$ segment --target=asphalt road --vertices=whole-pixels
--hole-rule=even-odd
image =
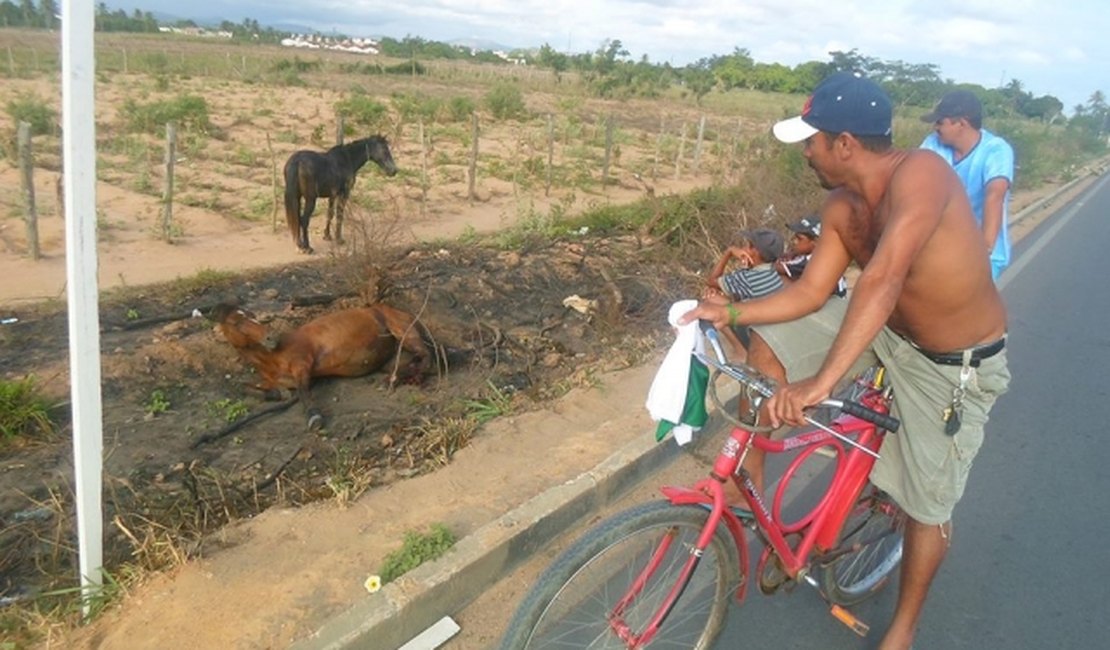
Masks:
[[[1101,444],[1110,416],[1110,331],[1100,322],[1110,320],[1110,296],[1107,275],[1098,264],[1110,253],[1110,176],[1104,176],[1088,191],[1047,220],[1015,247],[1014,262],[999,281],[1010,315],[1008,352],[1013,380],[1009,392],[997,403],[964,498],[955,513],[953,547],[934,584],[915,647],[927,649],[985,649],[1110,648],[1110,623],[1103,584],[1110,576],[1110,467],[1110,455]],[[807,586],[766,598],[753,586],[745,603],[733,607],[716,648],[855,649],[876,647],[894,607],[897,580],[874,599],[852,610],[873,628],[862,640],[830,616],[822,600]],[[468,609],[501,610],[495,620],[486,621],[488,638],[496,637],[531,582],[567,543],[561,539],[521,570]],[[703,471],[685,458],[647,480],[614,509],[620,509],[656,496],[654,485],[686,481]],[[582,533],[579,526],[565,538]],[[477,647],[450,643],[446,647]],[[468,616],[460,613],[465,628]]]
[[[932,588],[915,647],[946,650],[973,649],[1042,650],[1050,648],[1109,648],[1110,642],[1106,583],[1110,576],[1110,453],[1105,445],[1110,417],[1110,332],[1102,323],[1110,320],[1110,288],[1100,264],[1110,253],[1110,177],[1104,177],[1087,193],[1049,219],[1016,248],[1015,262],[999,280],[1010,318],[1008,355],[1013,379],[1009,392],[997,403],[963,500],[955,511],[953,546]],[[743,606],[733,608],[717,649],[745,648],[853,649],[875,647],[893,610],[896,582],[874,600],[852,610],[875,630],[862,640],[827,614],[822,602],[808,587],[769,598],[754,593]]]

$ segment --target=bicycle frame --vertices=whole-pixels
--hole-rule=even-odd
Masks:
[[[710,476],[700,481],[692,488],[668,486],[660,488],[664,495],[674,504],[704,503],[713,505],[714,513],[720,507],[722,517],[740,520],[724,506],[723,481],[731,479],[745,497],[763,533],[784,562],[784,569],[793,577],[805,566],[807,558],[814,549],[825,552],[833,548],[848,513],[867,480],[875,458],[857,448],[846,449],[844,444],[830,433],[819,429],[810,430],[776,441],[756,435],[738,427],[733,429],[718,456]],[[782,522],[781,511],[785,487],[798,468],[820,447],[831,447],[836,452],[837,466],[831,484],[820,501],[805,517],[788,524]],[[769,453],[783,453],[803,449],[785,471],[771,509],[745,472],[738,469],[748,444]],[[841,435],[856,437],[858,444],[877,453],[883,437],[876,426],[848,414],[841,414],[830,426]],[[875,410],[886,409],[876,390],[859,400]],[[787,534],[798,532],[808,528],[797,548],[792,550],[784,540]]]
[[[749,559],[745,526],[752,527],[769,545],[759,567],[760,572],[771,550],[779,557],[784,574],[795,580],[804,578],[815,552],[823,554],[834,550],[843,525],[866,484],[883,438],[883,429],[847,413],[842,413],[827,426],[807,430],[776,441],[737,427],[730,432],[708,477],[700,480],[693,487],[663,486],[660,491],[674,505],[706,504],[711,506],[708,519],[676,583],[651,621],[638,637],[623,623],[622,614],[627,604],[638,596],[646,579],[658,566],[654,558],[608,617],[614,630],[631,648],[641,647],[651,641],[681,595],[722,520],[734,538],[740,563],[740,580],[735,596],[737,602],[743,602],[747,592]],[[836,465],[830,485],[816,506],[795,522],[782,522],[782,507],[787,485],[799,467],[818,449],[831,447],[835,451]],[[741,465],[747,452],[753,446],[769,453],[783,453],[801,450],[784,472],[770,509]],[[755,517],[755,524],[745,524],[725,503],[723,486],[726,480],[732,480],[746,499]],[[881,389],[872,385],[857,399],[860,403],[877,412],[886,414],[888,401]],[[803,534],[796,547],[791,547],[785,537],[795,533]],[[856,444],[847,449],[840,437],[855,437]],[[666,551],[669,540],[656,553],[657,558]]]

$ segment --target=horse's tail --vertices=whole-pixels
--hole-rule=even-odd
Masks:
[[[299,246],[300,196],[299,173],[299,162],[295,154],[287,162],[284,169],[285,191],[284,198],[287,223],[294,240]]]

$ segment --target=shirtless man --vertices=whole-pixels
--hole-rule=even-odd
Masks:
[[[780,381],[781,390],[764,405],[771,424],[803,424],[802,409],[828,397],[840,380],[881,359],[895,390],[894,412],[904,423],[898,434],[887,436],[870,478],[874,484],[891,495],[907,514],[900,588],[894,617],[879,647],[884,650],[910,648],[928,589],[948,549],[951,511],[963,492],[970,464],[981,443],[989,410],[1010,381],[1005,356],[1006,311],[994,283],[965,191],[950,167],[930,152],[891,149],[891,102],[878,85],[857,75],[837,72],[820,83],[800,116],[775,124],[774,135],[786,142],[804,142],[803,154],[828,194],[821,210],[822,234],[804,275],[781,291],[763,299],[729,305],[702,303],[682,318],[683,324],[699,318],[718,326],[744,324],[754,326],[748,363]],[[849,300],[829,299],[837,280],[853,260],[863,269]],[[749,453],[744,466],[762,488],[762,454]]]

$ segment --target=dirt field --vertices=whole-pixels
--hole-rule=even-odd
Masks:
[[[553,159],[560,173],[548,196],[541,176],[524,177],[518,161],[546,156],[546,119],[483,123],[475,200],[467,199],[465,129],[452,124],[428,124],[422,149],[416,124],[403,124],[388,135],[400,173],[389,179],[371,166],[359,172],[343,247],[322,241],[323,205],[312,222],[313,259],[297,253],[280,215],[273,214],[274,173],[294,149],[326,147],[319,132],[334,133],[333,105],[343,94],[343,79],[305,88],[179,75],[162,91],[151,74],[119,74],[102,75],[97,85],[98,163],[97,207],[105,464],[106,564],[169,568],[221,545],[206,536],[230,520],[251,517],[273,504],[294,505],[322,499],[349,501],[363,491],[436,470],[466,443],[481,416],[528,411],[577,387],[591,386],[599,372],[637,365],[658,346],[663,305],[689,285],[692,275],[664,258],[651,240],[564,233],[556,239],[519,235],[589,207],[681,193],[722,180],[728,168],[720,146],[706,148],[695,175],[693,129],[688,134],[677,179],[673,161],[659,165],[659,156],[677,156],[677,125],[699,116],[692,106],[624,101],[608,185],[600,182],[604,135],[594,118],[619,106],[584,99],[558,123]],[[207,442],[234,418],[270,406],[245,389],[253,374],[207,320],[190,316],[225,301],[244,304],[277,329],[291,328],[320,313],[363,302],[368,277],[376,278],[373,297],[417,313],[435,340],[453,352],[421,385],[387,390],[382,375],[316,384],[328,423],[322,432],[310,433],[297,406]],[[35,189],[42,260],[29,259],[19,173],[11,157],[0,160],[0,279],[0,318],[12,321],[0,327],[0,377],[15,380],[32,374],[45,391],[63,401],[68,393],[64,226],[56,185],[60,168],[57,137],[35,138]],[[0,596],[15,600],[70,583],[74,574],[70,430],[66,419],[56,440],[6,450],[0,460]],[[157,135],[128,132],[119,111],[127,100],[152,101],[180,93],[203,94],[209,105],[212,135],[180,148],[176,168],[173,243],[159,239],[162,142]],[[32,96],[57,105],[58,90],[52,78],[43,75],[2,80],[5,96]],[[481,93],[483,88],[419,83],[421,93]],[[559,99],[539,92],[526,94],[529,111],[540,113]],[[388,103],[391,92],[413,92],[411,84],[386,79],[378,97]],[[516,231],[514,239],[476,244],[477,235]],[[23,48],[23,33],[0,30],[0,41]],[[661,115],[671,123],[668,144],[656,146]],[[574,295],[589,301],[583,312],[563,302]]]
[[[96,90],[100,161],[97,206],[99,238],[105,454],[106,548],[109,567],[125,562],[167,567],[220,546],[208,534],[230,520],[251,517],[273,504],[294,505],[321,499],[350,500],[360,492],[436,470],[469,440],[474,415],[524,412],[594,381],[599,373],[637,365],[660,347],[664,306],[690,292],[696,276],[650,239],[563,233],[560,237],[476,242],[474,235],[513,231],[591,206],[625,203],[735,180],[739,170],[720,128],[693,174],[692,127],[678,177],[665,156],[677,154],[676,124],[694,125],[700,113],[691,105],[632,101],[608,104],[579,98],[574,118],[566,117],[554,157],[565,178],[584,175],[545,194],[541,177],[521,175],[521,161],[546,157],[546,121],[492,123],[484,127],[476,200],[467,200],[465,128],[429,124],[426,150],[409,123],[390,135],[394,158],[403,172],[391,180],[369,166],[358,176],[346,247],[322,241],[323,207],[319,207],[310,234],[319,254],[310,259],[297,253],[280,215],[273,215],[274,172],[295,148],[321,148],[320,126],[333,133],[332,110],[344,81],[294,88],[203,77],[174,76],[171,90],[158,91],[150,74],[104,75]],[[322,433],[309,433],[298,407],[260,419],[230,434],[205,442],[244,410],[254,413],[268,406],[243,388],[253,375],[207,320],[190,316],[222,302],[240,302],[282,330],[330,310],[360,303],[372,277],[371,296],[418,314],[436,342],[453,352],[422,386],[385,387],[382,374],[316,384],[328,423]],[[35,171],[43,260],[29,260],[17,171],[9,158],[0,161],[0,316],[17,321],[0,326],[0,372],[6,380],[33,374],[46,391],[64,400],[68,390],[63,221],[54,189],[59,169],[55,140],[47,140]],[[67,426],[55,441],[7,450],[0,459],[0,596],[18,598],[60,584],[74,572],[69,549],[72,462]],[[161,144],[156,137],[125,132],[117,109],[129,98],[169,96],[183,91],[205,95],[216,136],[179,154],[174,243],[158,239]],[[608,186],[599,182],[602,135],[596,117],[614,109],[623,119]],[[53,79],[3,79],[3,90],[58,99]],[[554,95],[527,93],[528,110],[539,113],[567,104]],[[444,83],[421,86],[422,92],[479,94],[482,89]],[[661,112],[672,130],[668,146],[656,153]],[[746,119],[742,133],[766,133],[767,122]],[[412,88],[387,78],[380,97]],[[574,295],[592,302],[582,311],[563,301]],[[21,46],[20,35],[0,30],[0,36]],[[1015,210],[1037,196],[1016,197]]]

